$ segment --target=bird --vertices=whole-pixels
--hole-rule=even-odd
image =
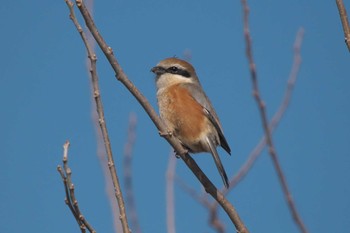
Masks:
[[[216,148],[220,146],[231,156],[231,150],[223,133],[222,127],[218,117],[209,99],[203,90],[195,70],[193,66],[188,62],[174,57],[170,57],[160,61],[156,66],[151,69],[155,76],[157,92],[157,99],[160,117],[166,126],[169,134],[177,137],[183,146],[191,153],[209,152],[212,156],[225,186],[227,189],[229,186],[227,175]]]

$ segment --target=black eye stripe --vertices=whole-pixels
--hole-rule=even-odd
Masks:
[[[183,69],[173,66],[171,68],[170,66],[167,70],[166,68],[166,72],[174,74],[176,74],[189,78],[191,76],[189,72]]]

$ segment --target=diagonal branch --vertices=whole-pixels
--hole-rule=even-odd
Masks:
[[[287,182],[279,162],[278,157],[273,141],[270,128],[269,129],[268,123],[265,104],[262,99],[260,95],[257,76],[256,68],[253,57],[252,50],[252,43],[250,34],[249,29],[249,8],[246,0],[241,0],[243,9],[244,34],[246,43],[246,54],[249,64],[253,91],[253,95],[260,111],[260,116],[262,121],[262,125],[264,130],[268,147],[269,153],[278,176],[284,194],[293,218],[299,228],[301,232],[306,233],[307,230],[301,218],[298,213],[290,192],[288,187]]]
[[[74,11],[74,7],[73,3],[68,0],[64,0],[69,8],[70,12],[70,17],[79,33],[82,39],[87,51],[90,62],[91,70],[90,68],[92,86],[93,88],[93,95],[95,100],[97,113],[98,113],[99,121],[107,155],[108,161],[108,165],[114,188],[115,194],[120,212],[120,216],[119,217],[122,224],[123,233],[130,233],[130,230],[128,224],[123,197],[122,195],[120,186],[114,161],[110,141],[104,116],[103,106],[100,94],[97,71],[96,66],[96,62],[97,58],[89,44],[88,40],[85,34],[75,16]]]
[[[347,46],[349,51],[350,51],[350,28],[349,24],[346,10],[344,5],[343,0],[336,0],[336,2],[338,9],[342,24],[344,33],[345,41],[345,42]]]
[[[142,106],[161,133],[164,137],[181,157],[186,164],[205,188],[205,189],[213,198],[219,202],[230,218],[239,232],[243,233],[248,231],[232,204],[222,195],[208,178],[198,166],[196,163],[182,146],[177,138],[170,135],[165,135],[167,131],[163,123],[158,116],[147,100],[127,77],[123,71],[114,55],[112,50],[106,43],[98,31],[89,12],[88,11],[82,0],[76,0],[76,3],[85,21],[86,25],[90,31],[111,65],[115,73],[118,80],[126,87]]]

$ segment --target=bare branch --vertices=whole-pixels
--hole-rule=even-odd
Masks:
[[[243,8],[244,33],[246,44],[246,54],[249,64],[253,91],[253,95],[255,99],[259,109],[262,122],[263,128],[265,132],[266,140],[269,149],[269,153],[276,171],[286,199],[293,218],[295,222],[299,228],[301,232],[306,233],[307,230],[301,218],[298,213],[290,192],[288,187],[287,182],[279,162],[277,153],[273,142],[270,128],[269,128],[266,111],[266,107],[260,95],[257,77],[256,67],[254,61],[252,51],[252,43],[250,34],[249,29],[249,8],[246,0],[241,0]]]
[[[110,209],[112,213],[112,217],[114,228],[114,233],[122,232],[122,225],[119,219],[120,213],[116,200],[114,188],[112,179],[108,165],[105,146],[104,144],[103,137],[100,127],[99,121],[99,117],[97,111],[95,101],[93,100],[94,96],[93,91],[91,91],[92,95],[91,104],[91,116],[93,120],[94,126],[96,133],[97,151],[97,155],[99,159],[100,164],[102,168],[105,181],[105,189],[109,203]],[[89,46],[95,54],[96,43],[90,32],[88,30],[84,30]],[[88,9],[93,15],[93,0],[87,0],[86,3]],[[91,63],[89,58],[87,56],[86,63],[89,74],[91,69]],[[93,90],[91,83],[91,90]]]
[[[136,138],[136,132],[137,118],[134,113],[130,113],[129,118],[129,124],[127,136],[127,141],[124,148],[124,181],[126,197],[126,202],[130,219],[131,228],[133,229],[131,232],[140,233],[141,231],[138,219],[137,214],[133,189],[132,180],[132,159],[133,155],[132,150],[134,146]]]
[[[279,123],[287,109],[289,105],[292,94],[298,75],[300,67],[301,61],[301,57],[300,52],[304,33],[304,29],[300,28],[297,33],[295,41],[293,46],[294,50],[294,57],[292,66],[287,83],[287,85],[283,100],[279,108],[274,115],[269,125],[270,131],[273,132],[277,127]],[[245,176],[249,171],[259,156],[266,145],[266,139],[265,135],[264,135],[248,157],[247,161],[230,181],[229,189],[223,188],[222,189],[223,194],[225,195],[237,185]]]
[[[232,204],[222,195],[208,178],[201,170],[196,163],[182,146],[177,138],[170,135],[166,135],[167,131],[163,123],[158,116],[147,100],[126,76],[115,57],[111,48],[107,45],[102,37],[99,33],[87,9],[82,0],[77,0],[76,3],[84,19],[87,26],[101,49],[110,63],[116,74],[117,79],[130,91],[139,102],[159,130],[166,140],[170,143],[186,164],[201,182],[207,192],[211,194],[220,204],[226,212],[239,232],[248,232],[248,231]]]
[[[346,10],[344,5],[343,0],[336,0],[336,2],[338,9],[342,24],[344,33],[345,41],[345,42],[347,46],[349,51],[350,51],[350,28],[349,24]]]
[[[174,181],[176,166],[176,157],[174,153],[170,153],[169,157],[168,168],[166,174],[166,193],[167,221],[167,232],[170,233],[176,233],[175,222],[175,208],[174,187]]]
[[[63,145],[64,150],[63,155],[63,170],[61,166],[58,166],[57,169],[61,176],[64,186],[66,195],[65,202],[68,206],[74,217],[79,226],[80,229],[82,233],[86,233],[86,228],[89,232],[94,233],[96,232],[93,228],[85,218],[81,212],[79,207],[78,202],[75,196],[75,190],[73,182],[72,184],[71,174],[72,174],[71,170],[68,165],[68,149],[70,144],[69,141],[65,141],[67,142]]]
[[[100,94],[97,71],[96,68],[96,62],[97,58],[94,52],[90,46],[87,38],[82,28],[75,17],[74,12],[73,3],[68,0],[65,0],[70,10],[70,17],[72,20],[82,39],[87,51],[90,62],[91,69],[90,71],[91,75],[91,79],[93,90],[93,95],[96,103],[96,107],[99,118],[99,122],[101,129],[107,155],[108,161],[108,165],[112,179],[115,193],[115,196],[117,200],[120,213],[119,217],[122,224],[123,230],[124,233],[129,233],[130,231],[125,210],[124,202],[118,178],[111,148],[111,145],[104,116],[103,106]],[[77,0],[77,6],[79,3]]]

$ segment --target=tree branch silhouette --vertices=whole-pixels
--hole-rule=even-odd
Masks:
[[[122,232],[122,225],[119,219],[120,214],[118,204],[115,200],[115,193],[112,178],[110,174],[110,170],[107,162],[108,158],[106,155],[106,151],[105,147],[102,133],[99,122],[99,117],[96,108],[96,104],[94,100],[94,95],[93,91],[91,91],[91,116],[94,123],[95,133],[96,131],[97,154],[100,164],[102,168],[105,181],[105,188],[110,206],[110,209],[112,213],[113,224],[115,233]],[[96,44],[94,39],[89,31],[84,30],[85,36],[86,34],[87,41],[93,53],[95,53]],[[93,6],[94,0],[86,0],[86,5],[89,10],[93,15]],[[91,63],[89,58],[87,56],[86,60],[86,64],[88,72],[90,73],[91,67]],[[91,82],[91,89],[93,90]]]
[[[249,8],[246,0],[241,0],[243,9],[244,34],[246,45],[246,55],[248,60],[250,71],[251,79],[252,83],[253,95],[255,99],[259,110],[263,128],[264,130],[269,153],[276,171],[284,194],[293,218],[295,222],[299,228],[301,232],[306,233],[307,230],[299,214],[298,213],[291,194],[285,177],[280,164],[278,157],[277,152],[274,145],[270,128],[269,128],[265,104],[260,94],[255,63],[254,62],[252,51],[252,41],[249,29]]]
[[[293,90],[297,79],[300,67],[301,61],[301,54],[300,54],[302,42],[304,34],[304,29],[300,28],[297,33],[293,47],[294,53],[294,57],[292,66],[287,83],[287,85],[284,96],[280,105],[278,109],[275,113],[269,125],[270,130],[271,134],[277,127],[279,123],[286,111],[289,105],[292,95]],[[245,163],[236,174],[230,181],[230,185],[229,189],[223,188],[221,189],[224,195],[231,191],[246,175],[248,173],[266,145],[266,136],[264,135],[249,155],[247,160]]]
[[[97,59],[94,52],[90,46],[87,38],[85,34],[75,16],[74,11],[74,4],[68,0],[64,0],[69,8],[70,12],[70,17],[79,33],[87,51],[91,69],[90,68],[91,79],[93,90],[93,96],[95,100],[97,113],[99,118],[98,120],[100,125],[101,130],[107,155],[108,162],[108,166],[113,183],[114,188],[115,196],[117,200],[120,213],[119,217],[122,224],[123,233],[130,233],[130,231],[126,214],[124,202],[119,182],[115,165],[112,152],[111,145],[105,120],[104,115],[102,100],[100,94],[96,64]]]

